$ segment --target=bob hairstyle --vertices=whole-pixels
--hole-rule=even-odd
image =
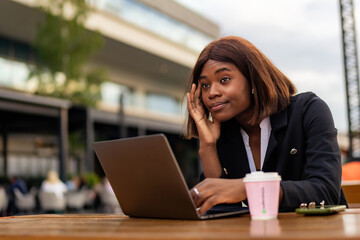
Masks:
[[[252,100],[253,114],[248,124],[255,124],[259,123],[265,118],[274,113],[284,110],[290,103],[290,97],[296,93],[296,89],[292,82],[279,70],[278,70],[264,54],[248,41],[242,38],[233,36],[228,36],[214,41],[206,46],[199,56],[192,71],[187,92],[189,92],[193,83],[198,87],[198,81],[204,65],[209,60],[234,64],[249,82],[250,89],[253,89]],[[195,122],[188,112],[186,135],[187,138],[198,137],[198,133]],[[204,109],[208,118],[208,109]]]

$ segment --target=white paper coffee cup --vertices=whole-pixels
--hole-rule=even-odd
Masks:
[[[258,171],[246,175],[244,179],[248,203],[251,216],[253,220],[261,220],[272,219],[277,218],[279,203],[280,184],[281,176],[276,172],[266,172]]]

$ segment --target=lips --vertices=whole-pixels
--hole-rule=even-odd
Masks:
[[[217,103],[212,103],[210,106],[210,110],[214,112],[216,112],[222,110],[225,106],[226,103],[224,102],[215,102]]]

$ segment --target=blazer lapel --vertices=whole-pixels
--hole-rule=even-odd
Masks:
[[[245,176],[246,173],[250,173],[250,168],[248,159],[244,143],[241,135],[239,135],[238,139],[239,149],[240,165],[243,166],[242,171],[241,170],[240,175]]]
[[[287,126],[288,122],[287,115],[287,110],[284,110],[284,111],[271,115],[270,118],[272,129],[267,149],[262,169],[266,169],[266,165],[270,162],[271,157],[278,144],[276,137],[276,133],[282,128],[286,126]]]
[[[245,176],[245,174],[250,172],[248,160],[245,148],[242,137],[240,131],[240,126],[236,120],[231,120],[227,125],[224,130],[226,133],[226,137],[221,138],[221,142],[219,142],[218,151],[219,157],[223,168],[226,168],[230,178],[240,178]]]

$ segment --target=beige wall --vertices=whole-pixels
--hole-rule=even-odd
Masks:
[[[174,1],[166,0],[168,1],[160,0],[137,0],[139,1],[164,13],[165,13],[171,17],[185,23],[190,26],[203,32],[212,37],[216,38],[219,36],[220,32],[219,26],[207,19],[197,14],[183,6]]]

